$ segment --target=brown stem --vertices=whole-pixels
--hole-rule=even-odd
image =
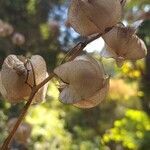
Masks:
[[[26,115],[29,108],[35,95],[39,89],[45,85],[48,81],[54,77],[54,75],[52,72],[46,79],[35,87],[33,88],[27,103],[26,104],[23,108],[23,109],[14,127],[13,128],[13,129],[8,136],[4,142],[2,147],[1,150],[7,150],[8,148],[8,146],[11,141],[11,140],[13,137],[15,133],[22,121]]]
[[[69,50],[65,56],[60,64],[63,64],[66,60],[66,59],[72,55],[72,52],[73,54],[82,42],[79,42],[79,43],[74,46],[76,47],[74,47],[70,50]]]
[[[52,72],[53,73],[50,73],[48,77],[43,81],[39,84],[32,88],[32,91],[29,98],[27,102],[23,108],[23,109],[17,121],[12,130],[4,142],[1,148],[1,150],[8,150],[8,147],[14,135],[22,121],[25,117],[29,108],[32,103],[32,101],[35,95],[41,87],[42,87],[48,82],[56,75]],[[103,34],[97,34],[97,35],[87,39],[86,41],[78,43],[75,47],[70,50],[69,55],[71,56],[66,60],[69,61],[70,61],[77,57],[79,54],[86,46],[88,44],[101,36]],[[62,62],[67,58],[65,57]]]
[[[89,38],[83,42],[80,42],[77,44],[67,53],[62,61],[63,64],[65,61],[70,61],[76,58],[88,44],[100,37],[103,35],[101,34],[96,34],[96,35]]]
[[[102,34],[98,34],[88,39],[84,42],[82,42],[80,43],[80,47],[78,48],[77,46],[77,50],[73,53],[72,53],[71,57],[66,61],[70,61],[76,58],[88,44],[95,40],[101,36],[102,36]]]
[[[10,142],[11,142],[11,140],[13,137],[16,131],[24,118],[27,112],[27,111],[31,104],[34,96],[36,94],[36,90],[34,90],[36,89],[32,90],[32,92],[28,101],[25,106],[24,106],[22,111],[14,127],[13,128],[13,129],[8,136],[4,142],[2,146],[1,150],[7,150]]]

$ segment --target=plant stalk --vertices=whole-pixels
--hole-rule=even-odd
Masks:
[[[43,81],[39,84],[32,88],[32,90],[29,98],[27,102],[23,108],[21,114],[20,112],[20,116],[19,116],[17,121],[12,130],[4,142],[1,148],[1,150],[8,150],[8,147],[13,137],[22,121],[25,117],[30,106],[31,106],[33,99],[35,95],[38,91],[41,88],[52,79],[55,75],[53,72],[51,73],[50,73],[48,77]],[[68,56],[71,56],[66,60],[67,57],[64,57],[64,58],[62,62],[66,61],[70,61],[76,58],[88,44],[100,37],[102,36],[102,34],[98,34],[94,36],[90,38],[89,38],[83,42],[80,42],[68,52],[69,53],[65,55]]]

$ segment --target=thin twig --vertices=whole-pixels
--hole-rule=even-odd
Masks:
[[[4,142],[3,147],[2,145],[2,150],[5,149],[3,150],[7,150],[10,142],[11,142],[11,140],[13,137],[19,126],[26,115],[27,111],[29,108],[35,95],[38,90],[36,87],[36,79],[35,72],[32,62],[29,60],[27,60],[27,64],[28,62],[30,63],[33,75],[33,79],[34,83],[32,87],[29,83],[28,85],[29,85],[31,89],[31,93],[27,103],[26,104],[23,108],[23,109],[13,129],[8,136]],[[27,79],[28,81],[28,77],[29,73],[28,75],[29,70],[27,68],[26,63],[25,66],[27,70]],[[28,83],[27,80],[26,82]]]
[[[4,142],[2,146],[1,150],[8,150],[8,147],[15,133],[22,121],[25,117],[29,108],[32,103],[32,101],[35,95],[41,87],[42,87],[48,82],[56,75],[52,72],[53,73],[50,73],[48,77],[43,81],[39,84],[32,88],[32,90],[29,98],[27,102],[23,108],[17,121],[12,130]],[[83,42],[79,42],[74,48],[73,47],[69,53],[70,56],[67,61],[70,61],[77,57],[79,54],[86,46],[88,44],[101,36],[103,34],[98,34],[95,36],[90,38]],[[67,58],[65,57],[62,62]],[[33,71],[35,70],[32,67]],[[34,76],[35,78],[35,74],[34,72]]]
[[[27,111],[30,106],[32,102],[33,98],[36,93],[35,90],[32,90],[32,92],[28,101],[25,106],[24,106],[22,111],[14,127],[13,128],[13,129],[8,136],[4,142],[2,146],[1,150],[7,150],[10,142],[11,142],[11,140],[13,137],[16,131],[24,118],[27,112],[26,109]]]
[[[67,60],[70,61],[76,58],[88,44],[95,40],[101,36],[102,36],[102,34],[99,34],[95,35],[95,36],[88,39],[84,42],[82,42],[80,43],[80,47],[73,53],[72,54],[70,58]]]
[[[74,47],[66,53],[65,57],[63,59],[60,64],[63,64],[66,60],[66,59],[72,55],[72,52],[73,54],[75,50],[76,52],[77,47],[83,42],[79,42],[79,43],[74,46],[76,47]]]
[[[70,61],[77,57],[86,46],[93,41],[100,37],[101,37],[102,34],[97,34],[94,36],[89,38],[83,42],[80,42],[73,47],[65,56],[64,59],[63,59],[61,64],[65,62],[66,61]]]

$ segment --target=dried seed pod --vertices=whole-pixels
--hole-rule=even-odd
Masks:
[[[33,56],[32,56],[30,60],[33,66],[35,74],[36,84],[39,84],[40,83],[48,76],[46,64],[45,60],[40,56],[39,55],[35,55]],[[49,84],[45,84],[40,90],[39,88],[39,91],[35,94],[33,102],[36,103],[38,103],[45,100],[46,93],[48,85]],[[33,85],[33,74],[31,71],[29,74],[29,79],[28,83],[32,85]],[[31,70],[32,70],[31,65],[28,65],[28,69]]]
[[[18,142],[18,143],[25,144],[26,144],[31,135],[31,132],[32,128],[30,124],[28,123],[24,123],[26,122],[22,123],[21,124],[18,128],[14,136],[14,140]],[[12,129],[17,121],[17,118],[13,118],[9,120],[7,125],[8,129],[8,130],[10,133]]]
[[[23,100],[23,97],[25,97],[30,94],[30,89],[29,89],[27,84],[25,84],[26,76],[27,76],[27,72],[25,68],[24,63],[20,61],[17,57],[18,56],[13,55],[9,55],[4,61],[3,66],[2,64],[1,76],[2,84],[6,90],[7,94],[5,98],[7,98],[9,102],[14,103],[19,102]]]
[[[41,56],[35,55],[31,57],[30,62],[28,62],[26,58],[18,57],[15,55],[9,55],[4,61],[1,72],[1,83],[2,81],[1,91],[2,95],[11,103],[17,103],[25,100],[25,98],[29,97],[31,92],[31,87],[29,87],[34,85],[34,72],[35,74],[35,78],[36,84],[38,84],[44,80],[46,78],[47,74],[46,64],[44,60]],[[45,90],[46,90],[47,85],[46,85],[40,89],[36,94],[34,98],[33,103],[37,103],[42,101],[44,98],[46,94]],[[33,69],[32,70],[31,63],[33,67]],[[4,91],[5,88],[5,93]]]
[[[85,56],[81,56],[77,57],[74,61],[68,62],[58,67],[54,70],[54,73],[66,84],[61,87],[61,89],[60,98],[63,103],[68,103],[73,104],[78,107],[85,108],[90,108],[95,106],[99,104],[104,98],[107,92],[105,92],[109,89],[107,88],[104,93],[102,89],[109,85],[106,81],[106,76],[102,64],[98,64],[94,59],[89,56],[83,55]]]
[[[35,74],[36,84],[38,84],[42,82],[48,75],[45,61],[42,57],[38,55],[35,55],[31,57],[31,62],[33,66]],[[40,90],[39,88],[39,91],[35,94],[33,102],[36,103],[40,103],[38,102],[44,101],[45,98],[48,85],[49,84],[45,84]],[[33,74],[31,71],[29,77],[30,75],[31,79],[29,79],[29,84],[33,85],[31,84],[33,84],[33,79],[32,81],[33,77],[32,78]]]
[[[111,27],[117,24],[120,20],[122,12],[121,13],[122,8],[121,4],[119,0],[72,0],[70,6],[68,13],[68,21],[67,21],[74,29],[77,32],[83,36],[86,36],[91,35],[97,33],[104,33],[106,29]]]
[[[93,96],[85,100],[82,100],[74,104],[74,106],[78,107],[79,108],[86,108],[84,109],[89,108],[96,107],[99,103],[100,105],[100,102],[104,100],[109,90],[109,78],[106,78],[106,80],[104,84],[104,87]]]
[[[4,37],[8,36],[12,34],[14,30],[12,26],[9,24],[2,21],[0,23],[0,37]]]
[[[24,44],[25,42],[25,37],[20,33],[15,33],[12,38],[13,45],[14,44],[19,46]]]
[[[116,27],[115,27],[110,31],[103,36],[103,38],[105,41],[108,47],[106,51],[105,50],[102,52],[104,57],[107,55],[107,57],[111,57],[115,59],[118,64],[118,66],[120,66],[122,65],[124,60],[136,60],[141,59],[145,57],[147,52],[147,49],[144,42],[135,34],[135,32],[134,28],[126,27],[122,27],[118,26]]]

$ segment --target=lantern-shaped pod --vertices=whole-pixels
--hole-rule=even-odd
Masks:
[[[41,56],[37,55],[32,56],[30,60],[29,58],[29,62],[25,57],[22,57],[14,55],[9,55],[4,61],[0,75],[1,79],[0,78],[1,84],[1,92],[4,98],[5,98],[11,103],[17,103],[23,101],[28,97],[30,96],[31,91],[31,87],[35,86],[34,85],[34,81],[38,84],[44,80],[47,76],[47,73],[46,64],[44,60]],[[45,92],[47,85],[46,85],[40,89],[36,94],[33,101],[34,103],[42,101],[46,92]]]
[[[78,107],[83,108],[90,108],[95,106],[99,104],[105,97],[107,93],[108,89],[108,78],[104,71],[104,69],[101,63],[99,63],[95,60],[89,56],[83,55],[85,56],[81,56],[77,57],[74,61],[68,62],[58,67],[54,70],[54,73],[65,83],[61,88],[60,98],[63,103],[73,104]]]
[[[115,25],[119,22],[121,17],[122,7],[119,0],[71,0],[70,7],[68,13],[68,17],[67,24],[68,24],[77,32],[83,36],[86,36],[91,35],[97,33],[104,33],[107,28],[110,28]]]
[[[123,27],[117,26],[103,36],[103,38],[107,45],[107,49],[105,52],[105,49],[102,53],[103,56],[111,57],[115,59],[118,65],[118,66],[122,66],[124,60],[136,60],[141,59],[145,57],[147,53],[147,49],[144,42],[135,34],[135,30],[133,28],[127,27]]]

